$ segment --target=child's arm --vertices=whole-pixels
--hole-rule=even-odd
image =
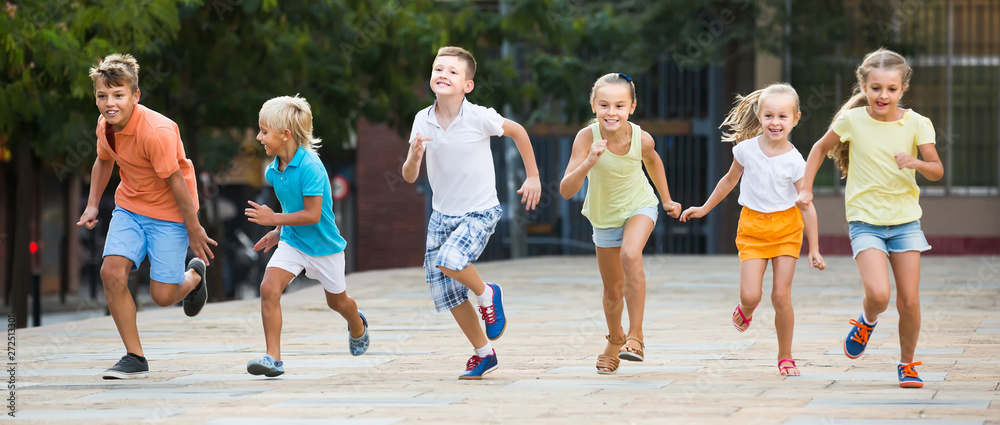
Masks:
[[[91,179],[91,183],[87,206],[77,223],[77,227],[82,225],[89,229],[93,229],[99,221],[96,218],[99,212],[99,202],[113,172],[114,160],[104,160],[98,157],[92,169]]]
[[[245,214],[250,222],[266,226],[293,226],[312,225],[320,222],[322,215],[322,208],[323,196],[303,196],[304,206],[302,210],[292,213],[275,213],[270,207],[247,200],[251,208],[245,208]]]
[[[738,161],[734,159],[730,169],[721,179],[705,204],[699,207],[691,207],[685,210],[680,216],[680,221],[685,222],[690,218],[700,218],[706,215],[720,202],[729,194],[739,181],[744,169],[744,168]]]
[[[178,170],[165,179],[171,190],[182,216],[188,232],[189,241],[189,245],[194,255],[202,259],[209,266],[209,258],[215,258],[209,247],[209,244],[218,246],[217,242],[208,237],[207,233],[200,223],[194,206],[194,202],[188,189],[187,183],[182,174],[181,170]]]
[[[660,196],[663,208],[671,218],[678,218],[681,212],[681,206],[679,203],[672,201],[670,194],[663,164],[661,159],[655,150],[655,141],[648,132],[643,131],[641,137],[642,154],[643,162],[656,189]]]
[[[541,189],[539,174],[529,137],[525,129],[520,124],[505,118],[503,126],[504,135],[513,139],[523,161],[527,177],[521,188],[516,193],[522,195],[521,202],[525,204],[525,210],[534,210],[540,199]]]
[[[424,137],[418,132],[409,146],[407,157],[402,167],[401,173],[405,181],[409,183],[415,182],[418,176],[422,159],[425,149],[424,142],[432,140],[428,137]]]
[[[919,152],[924,161],[916,159],[903,152],[896,153],[894,157],[900,170],[905,169],[914,169],[930,181],[938,181],[943,177],[944,169],[934,144],[930,143],[926,143],[918,146]]]
[[[827,131],[825,135],[813,145],[806,161],[806,169],[799,188],[796,203],[799,208],[804,210],[811,202],[813,197],[813,182],[826,154],[840,142],[840,136],[831,129]]]
[[[569,199],[573,196],[580,190],[588,172],[597,162],[606,149],[607,140],[602,140],[595,142],[591,142],[593,135],[589,127],[578,132],[573,144],[571,156],[563,178],[560,184],[560,194],[565,199]]]
[[[808,242],[808,255],[811,268],[816,268],[820,270],[825,270],[825,262],[823,258],[820,254],[818,239],[818,223],[817,216],[814,205],[810,204],[800,210],[803,218],[805,235]],[[800,186],[803,181],[801,178],[796,185]]]

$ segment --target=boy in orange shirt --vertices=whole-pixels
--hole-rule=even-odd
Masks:
[[[208,245],[218,245],[209,237],[197,219],[198,201],[193,165],[185,156],[177,125],[168,118],[139,104],[138,63],[130,54],[111,54],[89,71],[94,82],[96,103],[101,114],[97,126],[97,158],[92,173],[88,204],[77,224],[92,230],[97,223],[98,204],[111,176],[115,162],[119,165],[121,181],[115,195],[116,204],[107,236],[101,273],[107,304],[128,353],[103,374],[104,379],[124,379],[145,378],[148,374],[148,364],[143,354],[136,323],[136,308],[127,285],[129,275],[148,254],[150,262],[150,294],[157,305],[168,306],[183,300],[185,315],[196,316],[207,301],[207,286],[204,281],[206,264],[214,257]],[[185,267],[184,262],[189,244],[195,256]]]

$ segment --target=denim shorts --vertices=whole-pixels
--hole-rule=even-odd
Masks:
[[[854,259],[860,253],[868,249],[877,249],[887,254],[895,252],[903,252],[912,251],[923,252],[931,249],[920,226],[920,220],[897,225],[875,225],[859,221],[853,221],[849,223],[849,231]]]
[[[184,223],[173,222],[152,218],[126,210],[116,206],[111,219],[104,249],[103,256],[115,255],[127,258],[133,262],[132,271],[136,271],[144,258],[149,257],[150,265],[150,278],[155,281],[170,284],[178,284],[183,283],[186,266],[185,261],[189,243],[187,230]]]
[[[623,240],[624,224],[618,227],[601,229],[593,228],[593,241],[598,248],[608,248],[621,247]],[[628,218],[630,219],[636,215],[644,215],[652,219],[654,226],[657,220],[658,210],[658,206],[647,206],[637,210]]]

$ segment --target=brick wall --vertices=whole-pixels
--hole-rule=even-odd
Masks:
[[[356,234],[357,270],[367,270],[418,266],[422,265],[425,242],[425,196],[417,193],[417,185],[407,183],[401,178],[400,170],[407,151],[407,141],[386,125],[373,125],[363,121],[359,123],[356,169],[357,207]]]

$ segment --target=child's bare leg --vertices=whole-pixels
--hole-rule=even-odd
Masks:
[[[272,357],[275,361],[280,361],[280,334],[282,326],[282,317],[280,303],[281,294],[295,276],[285,270],[274,267],[267,267],[261,285],[261,312],[266,344],[266,354]]]
[[[754,312],[761,300],[762,296],[762,287],[763,277],[768,263],[768,259],[749,259],[741,262],[740,267],[740,310],[747,319],[751,320]],[[745,325],[738,313],[734,315],[734,321],[741,326]]]
[[[480,319],[475,308],[470,300],[466,301],[450,310],[456,321],[474,348],[480,348],[486,346],[489,342],[483,329],[480,324]]]
[[[346,291],[336,294],[324,291],[327,303],[330,308],[338,313],[347,321],[350,331],[351,336],[355,338],[359,338],[364,335],[364,324],[359,314],[356,301],[351,297],[347,295]]]
[[[887,255],[883,251],[876,249],[868,249],[857,254],[856,261],[865,290],[865,297],[863,303],[865,317],[869,320],[876,321],[878,316],[887,309],[891,294],[891,290],[888,273]]]
[[[136,320],[136,307],[128,287],[128,280],[133,262],[125,257],[114,255],[109,255],[104,258],[100,272],[108,307],[127,352],[140,356],[144,356],[140,341]]]
[[[623,311],[625,306],[624,301],[624,271],[621,264],[620,247],[606,248],[596,248],[598,264],[603,283],[603,293],[602,302],[609,334],[611,340],[621,341],[625,339],[621,321]],[[617,357],[621,346],[612,344],[609,340],[603,354]]]
[[[778,344],[778,360],[785,359],[792,359],[792,345],[794,326],[794,313],[791,301],[791,289],[795,268],[796,258],[789,256],[780,256],[772,259],[773,285],[771,299],[775,312],[774,324],[776,329]]]
[[[897,310],[899,314],[899,331],[901,351],[900,363],[912,363],[921,327],[921,318],[919,292],[921,254],[917,251],[891,253],[889,259],[896,282],[897,292]]]
[[[179,302],[185,298],[201,281],[201,276],[193,269],[189,269],[185,271],[183,283],[177,284],[170,284],[151,280],[150,285],[150,294],[156,304],[162,307],[170,306]]]
[[[476,269],[471,263],[467,267],[462,270],[458,271],[439,266],[439,268],[445,275],[454,279],[468,288],[476,295],[482,295],[486,288],[486,284]]]
[[[646,290],[646,283],[642,261],[642,251],[655,224],[652,219],[647,216],[639,214],[628,219],[623,231],[623,240],[620,255],[621,266],[624,272],[624,294],[630,322],[628,337],[637,339],[638,341],[629,341],[625,344],[632,348],[642,350],[639,342],[644,340],[642,324],[643,325]]]

